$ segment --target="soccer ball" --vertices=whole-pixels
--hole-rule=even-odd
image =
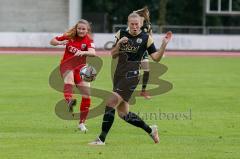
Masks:
[[[83,80],[87,82],[91,82],[95,80],[96,78],[97,72],[96,70],[93,66],[87,65],[83,67],[82,67],[80,71],[80,75]]]

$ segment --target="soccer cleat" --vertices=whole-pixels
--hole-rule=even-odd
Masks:
[[[89,145],[96,146],[104,146],[105,144],[105,142],[103,142],[98,138],[92,142],[88,143]]]
[[[85,134],[88,130],[85,125],[84,123],[80,123],[78,126],[79,130],[85,132]]]
[[[68,110],[69,112],[73,112],[73,108],[76,104],[77,100],[76,102],[76,99],[70,99],[67,104],[68,106]]]
[[[142,96],[146,99],[151,99],[151,97],[147,91],[142,91],[140,94],[140,96]]]
[[[152,131],[150,134],[150,136],[154,141],[155,143],[159,143],[159,139],[157,126],[156,125],[153,125],[149,127],[153,130]]]

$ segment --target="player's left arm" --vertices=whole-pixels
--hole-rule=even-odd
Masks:
[[[171,39],[172,37],[172,32],[170,31],[168,31],[162,41],[162,43],[159,50],[150,54],[151,57],[154,61],[159,62],[161,59],[164,53],[168,43]],[[148,46],[149,44],[148,50],[150,47],[150,51],[153,44],[154,46],[151,36],[149,37]]]

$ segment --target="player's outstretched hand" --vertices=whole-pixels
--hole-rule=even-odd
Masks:
[[[163,43],[165,44],[169,44],[167,43],[172,39],[173,33],[170,31],[168,31],[165,35],[163,39]]]

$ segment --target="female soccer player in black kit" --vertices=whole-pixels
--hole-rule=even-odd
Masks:
[[[113,83],[114,87],[112,96],[108,100],[106,104],[105,113],[103,117],[102,125],[102,129],[100,135],[92,142],[88,144],[93,145],[105,145],[105,140],[108,133],[114,121],[115,109],[116,109],[120,118],[132,125],[141,128],[148,133],[155,143],[159,143],[159,139],[157,127],[156,125],[150,126],[145,123],[138,115],[134,113],[129,111],[129,106],[128,102],[137,85],[139,81],[139,69],[143,55],[146,50],[153,60],[159,62],[163,55],[166,47],[172,36],[172,32],[168,32],[163,39],[160,49],[157,51],[153,42],[152,37],[145,33],[141,31],[141,17],[136,13],[131,13],[128,17],[128,24],[129,30],[120,30],[116,35],[116,42],[111,52],[113,58],[118,57],[118,61],[115,72],[114,77]]]

